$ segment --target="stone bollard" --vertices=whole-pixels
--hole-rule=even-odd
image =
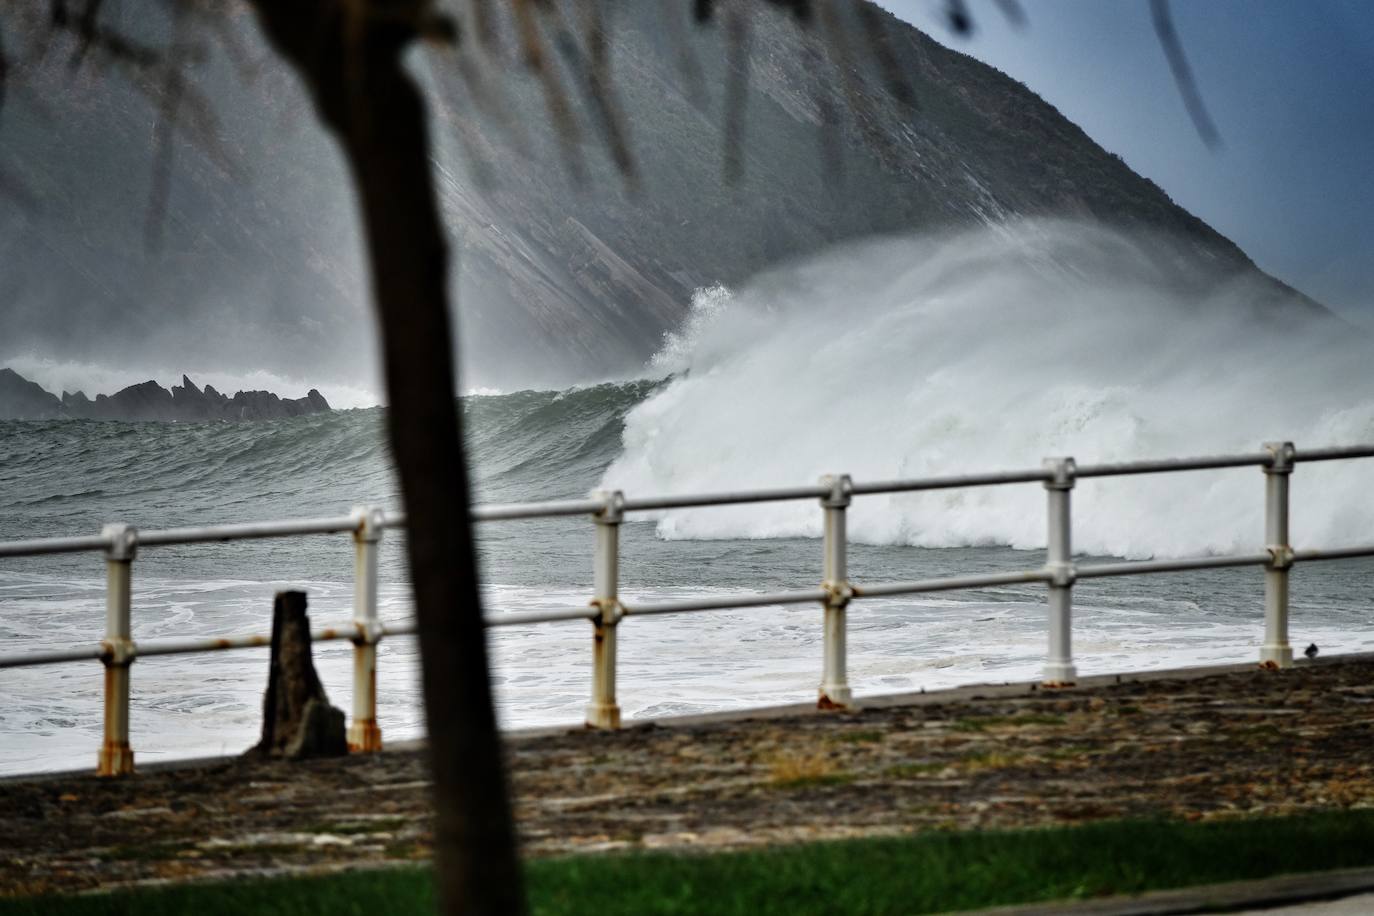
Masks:
[[[306,613],[306,594],[299,591],[284,591],[275,596],[268,686],[265,694],[262,736],[260,742],[248,752],[248,756],[296,759],[316,757],[342,756],[348,753],[344,712],[331,706],[313,665],[309,619]]]

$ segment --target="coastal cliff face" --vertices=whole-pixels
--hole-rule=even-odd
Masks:
[[[690,4],[615,3],[610,67],[639,181],[628,188],[602,142],[596,113],[573,84],[565,87],[577,137],[561,144],[540,81],[519,64],[513,36],[503,30],[495,56],[470,50],[417,65],[435,111],[435,178],[455,253],[455,287],[468,386],[556,386],[636,370],[685,317],[695,287],[740,284],[772,265],[873,233],[955,232],[1021,218],[1067,218],[1167,236],[1178,244],[1166,275],[1197,285],[1247,277],[1267,282],[1278,307],[1311,318],[1322,309],[1260,273],[1242,251],[1098,144],[1026,86],[870,6],[893,61],[911,84],[914,107],[893,96],[848,4],[837,4],[852,53],[846,62],[823,50],[817,33],[760,4],[747,5],[748,55],[730,55],[722,26],[690,23]],[[16,175],[37,207],[0,211],[0,338],[53,358],[157,366],[167,351],[214,364],[292,370],[318,378],[354,378],[372,348],[367,286],[348,176],[294,77],[260,43],[249,19],[234,21],[260,72],[249,82],[215,59],[194,74],[216,120],[175,144],[162,250],[150,254],[140,231],[150,202],[159,89],[72,67],[61,35],[42,59],[16,62],[0,140],[0,174]],[[724,181],[726,97],[735,78],[744,84],[739,181]],[[133,0],[155,23],[165,10]]]
[[[330,411],[330,405],[317,389],[311,389],[304,398],[286,399],[267,391],[239,391],[230,398],[208,385],[202,390],[183,374],[182,384],[168,390],[152,380],[124,388],[112,395],[98,394],[93,401],[83,392],[62,392],[60,398],[8,368],[0,368],[0,419],[42,420],[61,419],[91,419],[137,421],[239,421],[266,420],[302,416]]]

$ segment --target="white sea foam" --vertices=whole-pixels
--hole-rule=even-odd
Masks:
[[[830,471],[870,480],[1037,466],[1044,456],[1072,455],[1082,462],[1255,450],[1266,440],[1290,439],[1307,446],[1374,441],[1374,377],[1368,372],[1369,336],[1311,316],[1303,307],[1253,309],[1264,290],[1252,281],[1201,283],[1176,277],[1177,248],[1092,226],[1030,221],[950,238],[904,238],[849,247],[765,278],[730,297],[717,288],[703,293],[684,332],[669,338],[653,366],[678,373],[672,382],[628,415],[622,452],[600,484],[644,495],[807,483]],[[1242,470],[1081,482],[1075,497],[1075,545],[1086,552],[1137,557],[1254,549],[1263,533],[1260,472]],[[1044,545],[1044,495],[1034,485],[859,499],[852,513],[851,536],[860,542],[924,546],[1001,545],[1028,548]],[[1293,484],[1295,542],[1307,546],[1374,540],[1374,517],[1360,508],[1374,483],[1374,465],[1364,461],[1300,467]],[[818,536],[821,516],[811,504],[781,503],[665,513],[657,525],[663,538]]]
[[[836,470],[871,479],[1032,465],[1049,453],[1104,460],[1255,448],[1261,440],[1289,436],[1302,445],[1374,440],[1374,393],[1364,338],[1254,319],[1244,286],[1224,287],[1203,301],[1168,291],[1167,249],[1069,225],[1028,224],[956,240],[895,240],[844,251],[731,294],[717,288],[700,295],[693,321],[667,340],[652,372],[676,374],[628,416],[621,453],[605,482],[640,494],[804,482]],[[818,609],[810,606],[649,617],[625,624],[617,689],[627,718],[813,700],[821,656]],[[850,612],[850,680],[860,695],[1039,676],[1045,649],[1043,589],[1031,586],[858,602]],[[1162,578],[1084,580],[1075,588],[1074,654],[1083,674],[1253,660],[1262,634],[1261,577],[1249,568]],[[134,638],[146,641],[265,632],[276,588],[305,587],[318,626],[348,621],[352,586],[338,546],[291,539],[273,548],[273,563],[243,544],[140,554],[135,582]],[[142,490],[109,468],[143,468],[169,439],[94,438],[106,461],[83,471],[101,487],[127,490],[105,506],[150,527],[179,525],[180,505],[225,506],[257,518],[320,512],[311,500],[344,500],[358,481],[382,475],[376,426],[339,416],[329,472],[314,474],[321,458],[291,446],[232,466],[247,494],[211,474],[159,471],[177,490]],[[1136,556],[1255,548],[1262,532],[1261,474],[1254,469],[1080,483],[1075,495],[1076,543],[1088,551]],[[144,658],[134,667],[133,743],[141,761],[243,750],[257,738],[267,654],[261,650]],[[622,591],[629,604],[810,585],[821,575],[817,544],[795,541],[661,543],[633,523],[622,528]],[[0,678],[0,774],[91,765],[101,735],[100,665],[95,663],[13,669]],[[1044,495],[1036,485],[855,501],[853,536],[876,544],[1036,546],[1043,541]],[[590,685],[590,636],[583,622],[492,629],[494,687],[501,721],[507,727],[580,722]],[[98,558],[56,557],[0,568],[0,640],[7,653],[96,644],[105,614]],[[586,604],[591,560],[587,527],[524,522],[483,535],[488,612],[562,609]],[[557,422],[583,431],[548,439],[546,400],[533,399],[540,423],[512,423],[498,410],[486,448],[500,470],[491,499],[523,499],[545,479],[587,481],[606,453],[588,448],[626,399],[555,397],[573,408]],[[1293,577],[1292,643],[1331,653],[1373,650],[1367,562],[1303,565]],[[1374,463],[1300,467],[1292,484],[1298,545],[1374,540],[1367,505]],[[667,514],[657,525],[671,539],[818,535],[819,512],[812,502]],[[1006,550],[908,550],[855,546],[850,567],[861,582],[1023,569],[1034,561]],[[380,644],[379,716],[387,741],[417,736],[423,728],[415,640],[399,637]],[[106,518],[69,515],[91,497],[37,473],[6,504],[7,517],[92,529]],[[397,538],[383,542],[382,619],[396,622],[412,614]],[[352,646],[336,641],[315,647],[321,677],[336,705],[349,704]],[[89,462],[78,441],[67,460]]]
[[[723,285],[718,284],[697,289],[693,296],[692,307],[682,328],[664,333],[662,346],[650,360],[649,367],[653,372],[664,375],[683,372],[690,368],[693,355],[697,342],[710,333],[711,328],[726,312],[733,297],[731,291]]]
[[[815,607],[770,607],[642,619],[623,635],[617,690],[627,718],[638,718],[807,701],[814,698],[819,672],[821,634]],[[1043,605],[1032,591],[996,590],[956,601],[941,597],[878,599],[863,602],[850,613],[849,674],[858,694],[867,695],[1039,677],[1044,652]],[[267,649],[197,655],[146,658],[134,667],[130,738],[144,763],[197,755],[239,753],[258,739]],[[1259,616],[1203,613],[1186,596],[1112,593],[1076,601],[1075,648],[1081,671],[1095,673],[1250,660],[1262,634]],[[92,766],[101,735],[101,668],[91,664],[12,669],[0,685],[0,775]],[[286,585],[308,589],[315,624],[346,623],[350,608],[349,583],[325,581],[179,580],[140,577],[134,638],[144,641],[246,634],[268,629],[271,593]],[[506,728],[580,723],[590,683],[591,638],[583,622],[492,629],[493,683],[499,719]],[[103,613],[103,581],[0,573],[0,595],[6,604],[0,628],[8,652],[94,645]],[[388,742],[418,737],[424,733],[416,640],[397,636],[379,645],[379,718]],[[1299,642],[1316,641],[1325,653],[1367,651],[1374,647],[1366,615],[1342,600],[1333,608],[1299,597],[1294,612]],[[485,601],[491,613],[565,608],[586,600],[584,591],[564,587],[488,585]],[[347,709],[351,688],[351,645],[332,641],[313,648],[320,677],[334,704]],[[411,616],[407,588],[390,582],[380,590],[381,617],[396,622]],[[631,588],[634,600],[658,602],[746,588]],[[1359,583],[1337,584],[1337,594],[1355,594]]]

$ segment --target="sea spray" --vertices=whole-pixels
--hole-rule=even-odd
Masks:
[[[1091,459],[1254,447],[1260,439],[1289,434],[1303,444],[1373,439],[1362,339],[1331,340],[1316,326],[1300,332],[1273,303],[1255,319],[1248,291],[1173,277],[1166,245],[1040,225],[1040,242],[1018,242],[1014,226],[947,253],[935,241],[895,241],[856,251],[854,264],[819,262],[738,292],[711,291],[644,380],[464,398],[476,500],[495,503],[578,496],[605,478],[642,494],[714,486],[804,482],[833,469],[873,478],[1029,464],[1056,450]],[[112,520],[149,528],[340,514],[359,502],[399,507],[380,408],[256,424],[0,422],[0,539],[93,533]],[[818,608],[798,605],[628,620],[619,660],[618,693],[627,718],[814,700],[820,661]],[[348,624],[352,597],[352,545],[345,535],[146,549],[136,560],[133,627],[136,641],[207,638],[268,631],[273,592],[304,587],[322,625]],[[859,695],[1039,676],[1045,652],[1043,587],[1027,586],[857,601],[850,611],[849,678]],[[1255,659],[1262,631],[1262,577],[1257,569],[1235,569],[1156,577],[1084,580],[1075,588],[1075,657],[1084,674]],[[621,528],[621,590],[630,604],[814,586],[821,574],[819,543],[780,535],[810,534],[819,509],[812,502],[671,516],[654,524],[633,513]],[[855,500],[856,534],[877,544],[854,544],[849,563],[857,581],[874,582],[1025,569],[1041,559],[996,544],[1036,545],[1043,527],[1044,493],[1032,485],[918,498]],[[1258,545],[1262,475],[1255,469],[1081,483],[1075,496],[1080,545],[1115,553]],[[264,650],[147,658],[135,666],[131,733],[140,761],[243,750],[259,733]],[[0,774],[91,765],[101,737],[100,665],[17,668],[0,677]],[[486,613],[544,611],[585,605],[592,591],[592,527],[585,517],[479,525]],[[9,653],[95,645],[104,631],[103,557],[95,553],[11,559],[0,565],[0,642]],[[590,642],[584,621],[492,630],[497,713],[507,727],[580,723],[587,697]],[[1371,560],[1300,565],[1292,578],[1292,641],[1331,653],[1374,650],[1368,597]],[[1355,462],[1298,468],[1293,484],[1295,534],[1311,540],[1368,540],[1367,475]],[[398,635],[379,646],[379,717],[389,741],[421,734],[415,640]],[[391,623],[411,617],[401,532],[382,541],[381,617]],[[347,697],[352,681],[351,645],[319,644],[319,673],[331,695]],[[993,545],[920,550],[909,543]],[[732,527],[746,540],[714,540]]]
[[[951,237],[893,238],[850,247],[771,274],[730,296],[717,289],[702,292],[684,334],[668,338],[652,366],[677,372],[672,381],[626,416],[623,453],[608,468],[600,484],[636,493],[674,493],[800,484],[835,471],[871,481],[1038,465],[1044,456],[1071,455],[1083,462],[1259,450],[1261,441],[1285,438],[1307,446],[1374,441],[1374,380],[1364,368],[1372,352],[1368,337],[1259,282],[1178,273],[1177,243],[1088,225],[1033,220]],[[1075,498],[1075,547],[1092,554],[1143,557],[1254,550],[1263,533],[1261,475],[1254,469],[1081,482]],[[1044,495],[1033,485],[860,498],[852,511],[851,537],[862,543],[934,547],[979,545],[1044,546]],[[1301,467],[1294,481],[1293,537],[1303,547],[1374,540],[1374,516],[1358,509],[1374,482],[1374,464],[1346,463]],[[663,538],[761,538],[820,535],[820,513],[809,503],[779,503],[664,513],[657,525]]]

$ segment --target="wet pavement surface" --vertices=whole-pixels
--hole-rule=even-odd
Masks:
[[[1374,661],[1363,659],[1277,671],[1250,669],[1204,677],[1168,678],[1056,691],[975,689],[850,712],[803,713],[690,724],[639,726],[608,734],[583,730],[510,738],[507,747],[522,842],[527,856],[651,849],[698,850],[947,829],[1057,825],[1121,817],[1218,818],[1374,806]],[[299,763],[231,761],[147,772],[116,781],[69,775],[0,783],[0,893],[28,894],[142,883],[404,863],[428,858],[431,837],[429,784],[423,753],[412,750]]]

